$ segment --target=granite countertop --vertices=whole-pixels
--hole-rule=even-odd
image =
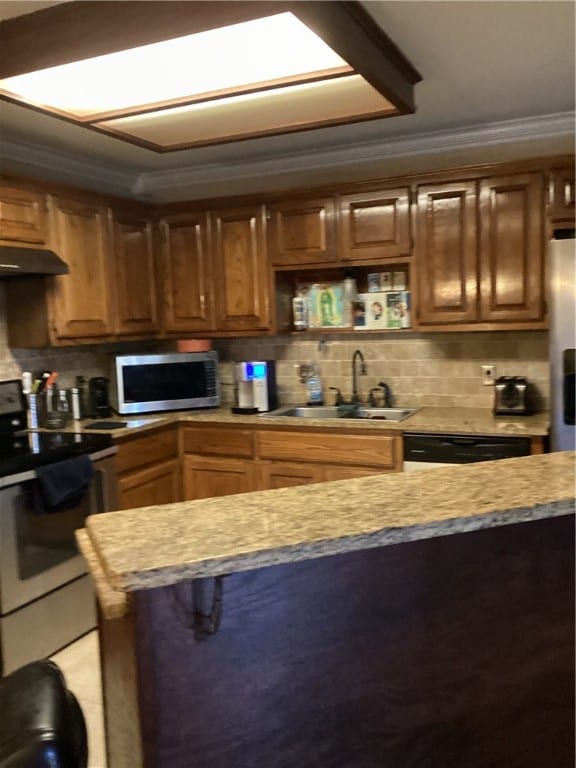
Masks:
[[[113,430],[99,430],[108,432],[120,440],[142,434],[173,424],[202,423],[229,425],[242,425],[262,428],[271,427],[312,428],[358,430],[376,430],[402,432],[416,432],[536,437],[548,435],[550,417],[547,412],[530,416],[494,416],[491,409],[451,407],[433,407],[425,406],[403,421],[298,418],[294,417],[276,417],[233,414],[229,408],[223,408],[185,412],[181,411],[137,417],[114,417],[101,421],[126,421],[126,427]],[[95,420],[91,419],[71,424],[62,431],[79,432],[91,432],[90,426]]]
[[[576,453],[564,452],[397,474],[390,474],[150,507],[91,516],[77,538],[95,579],[100,600],[106,616],[122,615],[127,592],[173,584],[191,578],[211,576],[405,542],[574,513]]]

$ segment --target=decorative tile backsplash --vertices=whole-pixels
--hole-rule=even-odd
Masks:
[[[214,341],[213,347],[220,352],[223,402],[229,405],[233,399],[232,362],[250,359],[276,360],[280,404],[305,403],[306,391],[297,374],[298,363],[319,363],[327,403],[332,403],[334,393],[328,391],[329,386],[339,387],[347,399],[351,392],[351,359],[356,348],[363,352],[367,366],[367,375],[358,377],[360,393],[365,400],[370,389],[384,380],[390,387],[398,406],[449,405],[492,408],[493,388],[482,385],[480,365],[494,363],[497,375],[525,375],[536,386],[540,408],[549,408],[548,332],[544,331],[516,331],[512,332],[491,332],[408,334],[383,333],[377,337],[361,332],[302,339],[295,337],[261,337]],[[60,371],[59,383],[65,387],[72,386],[76,374],[87,376],[108,375],[111,355],[136,352],[175,351],[175,342],[138,342],[53,349],[10,349],[7,342],[4,294],[6,284],[0,284],[0,380],[18,378],[23,370],[35,372],[47,369]]]

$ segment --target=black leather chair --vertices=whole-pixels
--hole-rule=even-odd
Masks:
[[[46,660],[32,662],[0,680],[0,768],[86,768],[88,755],[86,725],[82,711],[74,695],[67,689],[63,675],[56,663]]]

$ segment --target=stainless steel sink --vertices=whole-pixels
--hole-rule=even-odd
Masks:
[[[265,417],[282,417],[286,416],[290,417],[324,419],[329,418],[340,418],[341,415],[337,407],[321,406],[286,406],[261,415]]]
[[[292,417],[318,419],[375,419],[393,421],[401,421],[415,413],[419,409],[413,408],[381,408],[362,406],[352,409],[348,406],[343,408],[324,406],[287,406],[261,415],[265,417]]]
[[[419,409],[415,408],[388,408],[368,407],[360,406],[349,415],[345,415],[346,418],[365,419],[376,419],[394,421],[402,421],[415,413]]]

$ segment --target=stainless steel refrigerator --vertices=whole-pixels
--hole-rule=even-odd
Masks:
[[[576,450],[575,394],[576,368],[575,352],[576,344],[576,243],[573,229],[556,231],[549,245],[549,264],[550,358],[551,386],[551,450]]]

